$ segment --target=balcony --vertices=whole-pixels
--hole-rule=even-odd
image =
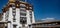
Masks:
[[[20,13],[20,16],[26,16],[26,13]]]
[[[20,4],[20,7],[26,7],[26,5],[24,4]]]
[[[25,17],[27,16],[20,15],[20,17]]]
[[[25,10],[27,9],[24,8],[19,8]]]
[[[20,11],[20,13],[26,13],[26,11]]]

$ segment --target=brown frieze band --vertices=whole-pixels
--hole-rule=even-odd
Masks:
[[[14,1],[16,2],[9,2],[6,7],[3,8],[3,12],[5,12],[9,10],[9,7],[12,7],[13,5],[17,8],[20,8],[20,4],[23,4],[27,6],[25,7],[27,11],[28,10],[33,10],[33,6],[27,3],[22,2],[18,1]],[[31,9],[28,7],[32,7],[32,9]],[[12,3],[13,3],[13,4],[12,5]]]

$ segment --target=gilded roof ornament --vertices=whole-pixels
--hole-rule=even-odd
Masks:
[[[9,0],[9,2],[15,2],[15,0]]]

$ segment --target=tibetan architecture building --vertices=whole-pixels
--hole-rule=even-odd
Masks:
[[[3,22],[0,22],[0,24],[4,24],[1,26],[5,26],[2,28],[6,27],[4,28],[28,28],[28,25],[34,23],[35,23],[34,15],[33,6],[26,1],[28,0],[9,0],[7,4],[5,5],[7,6],[3,6],[5,7],[1,10],[3,10],[2,16],[1,20],[2,19],[1,21]],[[6,23],[5,24],[5,22],[6,22]]]

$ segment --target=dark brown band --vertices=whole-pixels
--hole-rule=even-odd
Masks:
[[[26,8],[26,10],[34,10],[29,8],[29,7],[32,7],[33,8],[33,6],[27,3],[19,2],[19,1],[16,1],[16,2],[9,2],[6,7],[3,8],[3,12],[5,12],[9,10],[9,7],[13,7],[13,5],[17,8],[20,8],[20,4],[25,4],[26,6],[25,8]],[[14,4],[10,4],[10,3],[14,3]],[[14,4],[15,4],[15,5]],[[28,7],[28,8],[27,7]]]

